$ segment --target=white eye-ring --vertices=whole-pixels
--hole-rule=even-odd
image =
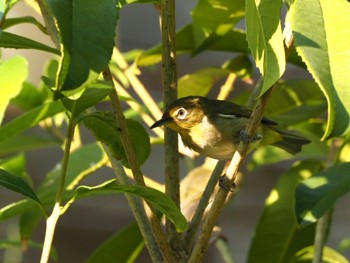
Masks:
[[[177,111],[176,115],[178,119],[182,120],[186,118],[188,112],[187,111],[187,110],[183,108],[179,108]]]

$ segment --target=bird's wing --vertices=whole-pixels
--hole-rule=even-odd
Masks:
[[[229,101],[213,101],[213,102],[215,106],[215,112],[218,116],[226,118],[250,118],[252,111],[252,110]],[[266,117],[262,117],[262,123],[269,125],[276,125],[278,124],[274,121]]]

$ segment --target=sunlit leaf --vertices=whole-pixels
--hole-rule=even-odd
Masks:
[[[323,249],[322,262],[325,263],[349,263],[349,262],[345,257],[335,250],[329,247],[325,246]],[[312,262],[314,258],[314,246],[310,246],[308,247],[303,249],[296,253],[295,257],[290,261],[288,262],[295,263],[303,263]]]
[[[221,69],[221,68],[210,67],[208,68],[203,68],[193,73],[184,75],[179,79],[178,84],[178,98],[189,96],[197,95],[202,96],[206,96],[209,92],[215,83],[229,74],[228,70]]]
[[[296,252],[303,248],[311,245],[314,241],[314,225],[303,229],[299,229],[294,218],[294,209],[293,204],[294,196],[294,192],[297,185],[303,178],[311,176],[316,169],[320,166],[317,162],[305,162],[296,164],[284,174],[280,176],[276,185],[272,190],[266,201],[264,210],[258,224],[249,250],[248,263],[253,263],[257,262],[262,263],[279,263],[290,262],[290,260]]]
[[[28,73],[28,65],[26,59],[20,56],[15,56],[7,60],[0,62],[0,85],[1,89],[0,104],[0,125],[2,121],[8,104],[10,100],[17,95],[20,91],[23,83],[27,77]]]
[[[65,110],[61,102],[59,101],[54,101],[44,104],[26,112],[9,122],[4,125],[0,130],[0,142],[4,141],[12,136],[16,135],[38,124],[42,120],[55,115]]]
[[[264,80],[260,94],[262,94],[268,90],[281,77],[285,70],[285,56],[280,18],[281,1],[277,1],[263,0],[259,1],[253,0],[246,0],[246,20],[247,40],[254,59],[258,68],[263,76]]]
[[[324,137],[327,138],[341,135],[350,129],[350,102],[349,98],[350,82],[350,47],[350,32],[347,27],[350,23],[350,4],[345,0],[337,0],[333,1],[323,0],[297,0],[292,4],[291,26],[293,30],[295,44],[298,52],[307,66],[308,70],[316,81],[326,97],[328,102],[328,122]]]

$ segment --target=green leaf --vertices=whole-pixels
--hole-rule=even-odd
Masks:
[[[276,185],[272,190],[266,201],[264,210],[262,214],[254,234],[249,251],[248,259],[248,263],[258,262],[261,263],[279,263],[290,262],[290,258],[299,250],[314,243],[314,225],[301,229],[298,228],[294,218],[294,209],[293,205],[294,193],[296,187],[303,177],[310,177],[319,166],[318,162],[303,162],[295,165],[280,177]]]
[[[31,84],[27,82],[23,82],[22,88],[19,94],[15,97],[11,99],[10,103],[17,106],[24,110],[29,110],[38,106],[42,105],[44,101],[43,100],[38,88]]]
[[[10,157],[10,158],[3,160],[0,161],[0,168],[18,176],[25,180],[28,184],[32,185],[32,181],[26,171],[26,159],[24,153],[20,153],[18,154]]]
[[[4,125],[0,130],[0,142],[4,141],[9,138],[18,134],[25,130],[26,130],[38,124],[42,120],[55,115],[59,113],[64,111],[64,107],[60,101],[54,101],[47,103],[26,112],[21,115],[15,119]]]
[[[115,158],[121,159],[124,166],[130,167],[128,163],[127,159],[120,137],[118,129],[116,125],[115,120],[111,114],[98,113],[86,114],[88,115],[83,116],[83,122],[86,127],[95,135],[97,139],[108,146],[111,150]],[[148,134],[145,130],[143,126],[136,121],[129,119],[126,120],[132,144],[134,148],[138,162],[141,164],[147,159],[150,153],[150,139]]]
[[[60,51],[54,48],[48,46],[41,43],[22,36],[21,36],[11,33],[0,30],[0,47],[6,48],[23,49],[34,49],[51,53],[58,55],[60,55]]]
[[[263,76],[264,80],[260,94],[263,94],[277,82],[285,71],[285,56],[280,18],[281,0],[277,1],[263,0],[259,1],[253,0],[246,0],[246,20],[247,40],[252,54],[257,66]]]
[[[0,185],[1,185],[11,190],[21,194],[33,200],[45,211],[45,210],[41,202],[36,195],[32,189],[25,180],[24,180],[20,177],[12,174],[7,171],[0,168]]]
[[[42,212],[38,209],[34,209],[22,214],[19,221],[20,233],[21,240],[29,240],[32,234],[36,229],[38,225],[43,218]]]
[[[323,249],[323,253],[322,262],[325,263],[349,263],[349,262],[345,257],[335,250],[329,247],[325,246]],[[305,263],[312,262],[314,258],[314,247],[312,246],[308,246],[310,247],[305,248],[298,252],[295,256],[290,262],[293,263]]]
[[[16,241],[0,240],[0,248],[3,249],[12,248],[16,248],[23,249],[23,245],[21,240]],[[39,254],[43,247],[42,243],[35,242],[31,240],[29,240],[27,244],[29,248],[33,248],[40,249]],[[58,262],[58,258],[56,249],[54,248],[56,247],[52,247],[50,251],[50,257],[53,261],[54,262]]]
[[[305,226],[316,221],[327,211],[333,207],[333,206],[339,198],[350,191],[350,179],[349,175],[350,171],[350,163],[342,163],[319,172],[310,178],[305,180],[298,185],[295,195],[295,210],[297,221],[300,226]]]
[[[205,50],[218,51],[239,52],[248,53],[249,51],[247,45],[245,32],[237,29],[233,29],[221,37],[217,37]],[[191,53],[195,52],[195,47],[193,31],[193,25],[189,24],[184,27],[178,31],[176,35],[176,39],[177,43],[176,48],[178,54],[187,53]],[[157,45],[152,48],[142,53],[137,60],[137,65],[142,66],[149,66],[161,62],[161,45]]]
[[[34,25],[42,32],[46,34],[46,31],[45,26],[44,26],[37,20],[33,17],[29,16],[24,16],[26,17],[19,17],[11,18],[7,18],[2,25],[2,29],[6,29],[13,26],[24,23],[29,23]]]
[[[115,31],[118,15],[117,0],[111,0],[91,1],[79,0],[48,0],[47,2],[56,19],[62,43],[62,57],[57,86],[57,92],[62,92],[76,89],[87,83],[97,78],[100,72],[105,69],[109,62],[114,46]],[[71,94],[69,91],[65,93]]]
[[[46,138],[42,136],[26,135],[16,135],[12,137],[10,137],[10,138],[0,142],[0,156],[6,155],[18,152],[23,152],[25,151],[37,149],[51,147],[58,147],[62,145],[63,141],[61,141],[56,138]]]
[[[112,180],[105,182],[102,184],[94,187],[82,186],[78,187],[73,197],[67,204],[68,206],[78,199],[102,194],[121,193],[125,193],[139,196],[152,204],[152,205],[166,216],[173,222],[176,227],[178,231],[184,231],[187,227],[187,221],[175,204],[168,196],[158,190],[143,186],[135,185],[120,185],[116,184],[116,180],[112,178]]]
[[[282,80],[277,83],[272,96],[272,103],[269,103],[265,114],[280,124],[284,125],[293,125],[317,117],[326,112],[327,103],[317,84],[313,81],[309,80]]]
[[[218,37],[216,36],[223,36],[233,28],[236,23],[244,17],[244,0],[233,1],[229,0],[199,0],[196,7],[192,10],[191,15],[193,20],[193,24],[192,28],[193,32],[193,38],[196,50],[203,50],[210,43]]]
[[[91,143],[83,146],[72,152],[70,156],[67,171],[64,196],[63,201],[66,201],[72,197],[73,193],[73,188],[88,175],[91,174],[106,164],[108,159],[105,154],[101,146],[97,143]],[[48,173],[44,180],[36,190],[36,194],[45,207],[51,206],[54,204],[57,187],[60,181],[60,175],[61,167],[58,163],[53,170]],[[4,207],[0,210],[0,220],[4,220],[11,217],[23,214],[23,213],[31,211],[36,208],[36,204],[32,201],[26,199],[15,202]]]
[[[28,75],[28,65],[26,59],[20,56],[15,56],[5,61],[0,61],[0,85],[1,89],[0,104],[0,124],[1,124],[9,101],[19,93],[22,87],[22,83],[24,82]]]
[[[89,84],[82,94],[79,98],[75,100],[69,99],[67,98],[62,100],[62,102],[67,110],[70,117],[74,119],[77,115],[81,113],[85,110],[94,105],[102,100],[112,92],[110,91],[114,88],[113,87],[106,83],[99,81],[97,81],[94,83]]]
[[[209,92],[214,84],[221,79],[225,77],[229,74],[229,71],[220,68],[212,67],[203,68],[193,73],[184,75],[179,79],[178,84],[178,96],[179,98],[193,95],[206,96]]]
[[[328,102],[328,121],[326,130],[323,138],[328,138],[341,135],[349,131],[350,125],[350,102],[349,98],[350,82],[349,66],[350,56],[349,48],[350,44],[350,32],[347,25],[350,25],[350,4],[344,0],[326,1],[328,0],[297,0],[292,6],[291,25],[294,36],[294,40],[298,53],[302,58],[308,69],[326,97]]]
[[[99,143],[91,143],[78,148],[71,153],[68,164],[65,183],[65,190],[69,191],[74,189],[77,185],[82,180],[88,175],[94,172],[100,168],[105,165],[108,159],[102,147]],[[45,196],[54,194],[60,179],[60,171],[61,167],[57,167],[51,171],[37,190],[38,195],[43,201],[43,203],[45,199],[41,197],[45,194]]]
[[[247,55],[239,55],[241,56],[237,56],[233,59],[226,61],[222,67],[224,69],[236,74],[239,77],[243,79],[248,79],[252,77],[253,73],[253,66],[251,61]]]
[[[95,263],[118,262],[134,262],[144,246],[144,241],[137,224],[134,222],[129,225],[107,239],[104,243],[99,246],[85,262],[88,263]]]

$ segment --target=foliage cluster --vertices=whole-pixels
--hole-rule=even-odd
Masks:
[[[23,199],[0,208],[0,221],[19,216],[20,241],[6,240],[0,242],[3,247],[18,246],[25,241],[30,247],[42,249],[41,262],[47,262],[49,257],[57,261],[57,254],[51,248],[57,222],[77,199],[106,194],[125,193],[136,221],[111,237],[87,258],[87,262],[134,262],[145,244],[154,262],[200,262],[203,255],[195,255],[196,232],[200,237],[206,231],[211,233],[212,229],[199,229],[208,199],[203,199],[202,211],[196,211],[194,216],[182,206],[180,210],[175,199],[163,192],[164,186],[160,183],[146,186],[140,167],[150,154],[152,144],[163,142],[163,130],[157,129],[151,137],[141,123],[149,126],[162,115],[159,105],[138,78],[138,70],[166,61],[164,42],[148,50],[133,50],[122,55],[115,45],[115,31],[121,7],[135,3],[159,6],[162,12],[169,12],[165,3],[174,1],[140,0],[101,0],[97,1],[75,0],[39,0],[26,2],[42,15],[45,25],[31,17],[7,17],[18,0],[0,0],[0,48],[33,49],[54,54],[44,69],[41,83],[37,86],[28,82],[28,63],[24,57],[16,56],[0,61],[0,121],[3,120],[9,105],[22,109],[19,116],[3,124],[0,129],[0,185],[23,195]],[[284,127],[297,130],[313,141],[295,156],[269,146],[258,149],[253,153],[249,168],[290,160],[291,166],[279,179],[267,200],[250,246],[247,262],[349,262],[338,250],[324,246],[331,226],[332,210],[338,199],[350,191],[350,96],[350,33],[348,29],[350,5],[346,0],[276,0],[272,1],[264,0],[199,0],[191,13],[192,22],[176,32],[176,51],[178,55],[189,53],[195,56],[204,52],[227,52],[227,61],[220,67],[207,67],[178,78],[177,91],[179,97],[194,95],[206,96],[220,79],[224,83],[216,97],[246,103],[248,96],[254,102],[272,90],[272,96],[266,108],[266,114]],[[62,161],[50,171],[39,185],[34,185],[26,167],[26,151],[44,147],[63,148]],[[215,172],[208,180],[213,167],[206,164],[191,170],[181,184],[182,190],[181,203],[197,204],[197,195],[189,185],[200,172],[203,190],[207,181],[217,183]],[[9,32],[8,29],[28,22],[52,38],[52,46]],[[102,167],[111,165],[117,178],[94,186],[81,185],[81,181]],[[310,73],[314,79],[282,79],[287,65],[293,65]],[[239,93],[235,90],[238,79],[251,84],[255,64],[262,76],[252,87]],[[47,220],[45,241],[35,242],[30,239],[32,234],[42,219]],[[80,141],[80,128],[83,124],[96,138],[95,143],[85,144]],[[96,106],[101,102],[108,102],[111,108],[109,112],[97,111]],[[37,136],[26,131],[38,126],[48,136]],[[159,219],[163,214],[171,226],[164,233]],[[286,11],[285,26],[280,21],[282,5]],[[129,110],[121,111],[120,99],[130,106]],[[148,217],[142,199],[148,205],[153,216]],[[245,31],[235,26],[244,19]],[[227,253],[222,249],[225,261],[232,262]],[[342,250],[349,249],[349,242],[344,241]],[[171,28],[175,22],[163,20]],[[173,34],[170,30],[161,33],[166,36]],[[173,245],[166,240],[177,241],[178,246]],[[199,251],[206,251],[206,243]],[[181,154],[187,155],[185,151],[180,147]],[[132,98],[130,89],[137,95]],[[124,117],[132,114],[133,119]]]

